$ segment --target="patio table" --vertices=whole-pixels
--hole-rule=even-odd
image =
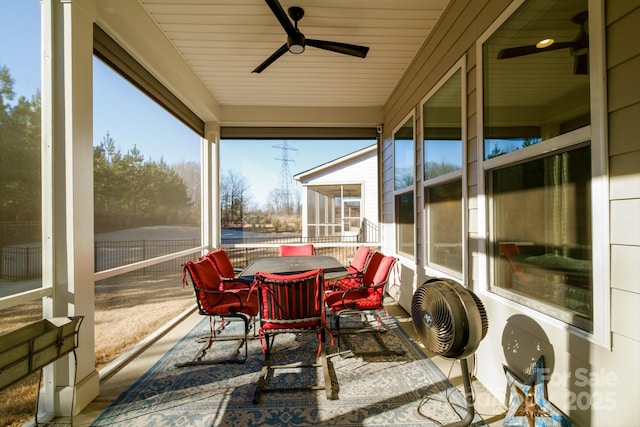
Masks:
[[[252,263],[239,274],[239,277],[246,280],[252,280],[256,273],[291,274],[299,273],[315,269],[324,269],[324,279],[334,280],[347,275],[347,268],[340,263],[336,258],[329,256],[318,256],[314,255],[312,256],[266,257],[257,260]]]

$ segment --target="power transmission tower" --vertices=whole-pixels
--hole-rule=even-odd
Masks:
[[[289,215],[293,213],[294,202],[295,204],[293,181],[289,166],[289,162],[295,162],[296,161],[289,159],[289,151],[298,151],[298,150],[290,146],[287,141],[283,141],[281,144],[272,146],[281,150],[281,155],[275,159],[281,161],[281,166],[277,189],[278,195],[278,207],[282,213]]]

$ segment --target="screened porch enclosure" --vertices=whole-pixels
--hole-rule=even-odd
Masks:
[[[303,236],[312,241],[317,239],[326,241],[349,242],[378,242],[378,228],[374,219],[365,217],[362,206],[362,184],[338,184],[336,185],[315,185],[305,187],[306,203],[303,208]]]

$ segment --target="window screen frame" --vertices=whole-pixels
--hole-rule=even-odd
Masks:
[[[411,111],[400,123],[393,131],[393,184],[394,190],[393,194],[394,230],[394,245],[396,253],[412,260],[415,258],[416,237],[415,223],[416,209],[416,195],[415,190],[416,184],[416,125],[415,112]],[[412,183],[404,186],[398,186],[396,180],[396,174],[398,167],[398,160],[396,152],[397,147],[396,142],[401,131],[409,125],[411,126],[412,142],[412,147],[409,151],[411,158],[411,163]],[[411,223],[412,227],[412,233],[411,252],[403,250],[402,231],[398,211],[399,207],[398,200],[403,197],[410,197],[412,202],[411,211],[412,219]]]
[[[483,120],[483,44],[526,0],[514,0],[476,41],[476,83],[479,93],[475,100],[478,117],[476,155],[480,164],[476,169],[478,184],[477,210],[478,226],[478,276],[480,280],[479,292],[482,296],[554,326],[563,329],[605,348],[611,349],[610,289],[610,233],[608,155],[606,68],[604,36],[605,32],[604,5],[596,0],[588,0],[589,50],[589,73],[591,121],[589,125],[551,139],[544,144],[538,144],[494,158],[483,160],[484,149]],[[490,213],[485,178],[486,170],[541,155],[548,151],[579,144],[591,140],[592,198],[592,241],[594,318],[591,332],[585,330],[528,306],[489,291],[490,258],[487,241]]]
[[[468,238],[468,216],[467,171],[467,112],[466,55],[458,60],[423,99],[420,103],[422,128],[421,128],[423,160],[422,167],[423,215],[422,233],[425,244],[423,245],[424,273],[429,276],[443,276],[461,280],[466,283],[468,275]],[[452,79],[459,73],[460,87],[460,121],[461,165],[459,169],[429,179],[425,177],[427,151],[425,147],[426,143],[424,131],[425,121],[425,105]],[[460,181],[462,195],[460,216],[461,226],[461,272],[431,261],[430,246],[430,214],[428,194],[430,188],[452,183]]]

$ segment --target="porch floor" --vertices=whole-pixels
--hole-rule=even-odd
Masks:
[[[202,320],[201,316],[195,311],[121,369],[100,382],[100,392],[98,397],[79,414],[73,417],[73,426],[77,427],[90,426],[115,399],[141,376],[163,356],[180,339]],[[474,380],[472,385],[476,399],[474,405],[476,412],[480,414],[488,426],[493,427],[502,426],[507,408],[486,390],[484,386],[478,381]],[[424,349],[423,350],[458,389],[464,394],[459,362],[454,363],[452,368],[452,361],[439,356],[434,356]],[[396,303],[387,304],[387,308],[406,332],[418,342],[410,315]],[[72,426],[68,417],[61,417],[41,425],[53,427]]]

